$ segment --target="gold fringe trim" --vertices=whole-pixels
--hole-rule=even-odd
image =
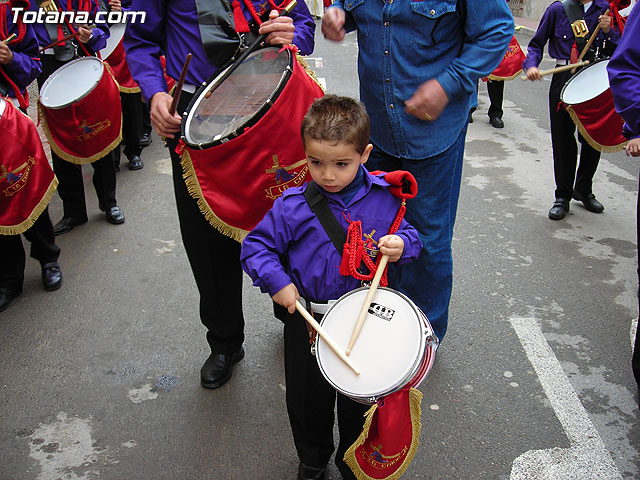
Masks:
[[[413,459],[418,447],[421,428],[421,403],[423,396],[422,392],[414,388],[410,388],[410,408],[412,424],[412,441],[408,452],[401,466],[391,475],[380,480],[398,480],[404,473]],[[375,403],[365,414],[365,420],[364,427],[362,432],[356,441],[345,453],[343,458],[354,474],[357,480],[374,480],[363,472],[356,459],[356,449],[362,445],[366,440],[372,423],[374,413],[379,406]]]
[[[42,198],[31,213],[28,218],[19,224],[11,226],[0,226],[0,235],[18,235],[23,233],[30,228],[37,220],[47,207],[58,185],[58,179],[54,174],[54,177]]]
[[[491,74],[486,77],[490,80],[499,81],[509,81],[515,79],[522,73],[523,73],[523,69],[520,69],[517,73],[511,76],[507,77],[505,77],[495,76]]]
[[[122,140],[122,114],[121,117],[121,124],[119,134],[115,140],[101,151],[89,157],[78,157],[68,153],[60,148],[53,138],[49,129],[44,110],[39,100],[38,102],[38,113],[41,125],[46,136],[50,147],[59,157],[71,163],[82,165],[87,165],[102,158],[119,146]]]
[[[181,163],[183,170],[183,176],[189,193],[193,198],[197,200],[198,207],[209,223],[215,228],[223,234],[241,243],[245,237],[249,232],[227,224],[216,215],[205,200],[188,150],[185,147],[181,156]]]
[[[141,91],[140,87],[139,86],[135,87],[127,87],[119,86],[119,90],[121,93],[125,93],[129,94],[134,93],[140,93]]]
[[[628,141],[624,141],[623,143],[613,146],[605,146],[601,145],[591,137],[591,135],[587,132],[574,109],[570,106],[566,106],[566,110],[570,115],[573,121],[576,125],[580,133],[587,141],[589,145],[600,152],[605,153],[614,153],[623,150]]]
[[[315,73],[309,66],[302,56],[297,52],[296,52],[295,56],[299,63],[304,69],[306,73],[310,76],[321,89],[324,93],[326,93],[324,89],[318,79]]]

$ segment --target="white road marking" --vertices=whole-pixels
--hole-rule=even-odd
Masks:
[[[569,449],[555,448],[543,450],[531,450],[519,456],[512,465],[510,480],[603,480],[622,479],[621,475],[555,355],[549,346],[536,320],[532,318],[512,318],[510,321],[541,383],[547,397],[571,444]]]

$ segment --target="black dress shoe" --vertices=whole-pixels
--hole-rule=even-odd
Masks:
[[[215,389],[220,387],[230,379],[232,374],[233,366],[243,358],[245,353],[242,347],[235,352],[230,354],[212,353],[205,362],[201,369],[201,385],[205,388]]]
[[[559,220],[564,218],[566,214],[569,210],[569,200],[561,198],[558,198],[554,203],[548,214],[549,218],[553,220]]]
[[[490,117],[489,123],[495,128],[504,128],[504,123],[502,119],[497,117]]]
[[[77,226],[86,223],[88,219],[81,219],[83,220],[76,219],[69,217],[63,217],[53,228],[54,235],[58,236],[66,233],[70,231]]]
[[[114,224],[120,224],[124,223],[125,219],[124,215],[121,211],[119,207],[116,205],[105,211],[105,215],[108,222]]]
[[[297,480],[324,480],[326,477],[326,467],[313,467],[300,462],[298,470]]]
[[[589,211],[596,213],[602,213],[604,210],[604,206],[596,199],[594,194],[592,193],[585,196],[574,190],[573,194],[573,198],[578,201],[582,202],[584,207]]]
[[[59,263],[56,261],[54,262],[49,262],[42,265],[42,280],[45,290],[49,291],[53,291],[59,289],[62,283],[62,275]]]
[[[144,165],[139,156],[137,155],[133,155],[128,161],[128,166],[129,170],[137,170],[142,169]]]
[[[151,132],[147,133],[143,133],[142,137],[140,138],[139,145],[143,147],[145,147],[149,146],[152,142]]]
[[[6,310],[9,306],[12,300],[22,294],[22,288],[15,289],[15,288],[4,287],[0,287],[0,312]]]

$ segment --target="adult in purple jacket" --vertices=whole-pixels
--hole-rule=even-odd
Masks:
[[[333,430],[336,395],[340,438],[335,461],[344,479],[356,478],[343,460],[344,453],[358,437],[362,430],[367,406],[336,392],[320,373],[317,363],[309,348],[309,333],[304,319],[295,310],[295,301],[301,297],[310,303],[315,314],[324,311],[327,303],[360,286],[360,280],[340,274],[341,256],[304,198],[307,185],[287,190],[244,241],[242,245],[241,261],[244,269],[263,292],[270,294],[275,302],[289,310],[284,322],[286,402],[295,445],[300,459],[298,479],[324,479],[326,465],[334,451]],[[404,264],[417,259],[422,247],[417,231],[403,219],[395,235],[386,235],[398,212],[400,200],[390,194],[386,180],[368,173],[364,166],[373,147],[369,142],[369,118],[363,106],[353,99],[328,95],[313,103],[302,124],[302,135],[310,175],[343,229],[347,232],[350,222],[361,221],[363,236],[372,239],[373,257],[379,252],[389,256],[389,262]]]
[[[145,23],[129,23],[125,34],[124,42],[129,70],[141,89],[144,99],[150,107],[152,124],[158,134],[166,137],[172,164],[174,190],[182,238],[200,295],[200,319],[208,329],[207,340],[212,351],[201,370],[201,385],[206,388],[218,388],[230,379],[234,364],[244,357],[244,321],[242,309],[242,269],[239,262],[240,244],[212,227],[200,211],[197,202],[189,193],[182,176],[183,172],[179,157],[175,152],[182,115],[192,99],[197,87],[218,71],[235,52],[235,45],[234,13],[227,9],[228,3],[217,0],[132,0],[131,11],[146,11]],[[305,56],[313,51],[315,24],[304,1],[299,1],[289,16],[278,17],[270,2],[260,4],[258,0],[240,0],[237,4],[251,31],[243,35],[248,40],[258,33],[267,34],[266,42],[273,45],[295,44]],[[166,55],[166,73],[177,81],[188,52],[193,54],[175,115],[168,114],[172,98],[167,92],[167,86],[160,60],[161,55]],[[251,4],[263,22],[259,28],[247,6]]]

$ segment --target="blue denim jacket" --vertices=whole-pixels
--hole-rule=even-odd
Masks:
[[[506,2],[502,0],[336,0],[331,8],[343,8],[348,16],[345,30],[358,30],[360,96],[371,118],[371,141],[387,154],[408,159],[423,159],[440,153],[452,145],[467,122],[471,95],[475,91],[478,79],[491,73],[501,61],[514,32],[513,18]],[[422,83],[433,78],[437,79],[451,101],[435,122],[422,121],[404,112],[404,101],[408,100]]]

